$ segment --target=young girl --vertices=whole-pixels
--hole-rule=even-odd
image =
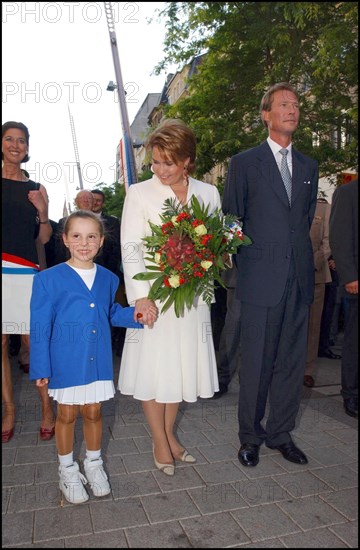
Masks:
[[[145,323],[153,323],[158,315],[155,307],[144,316],[133,307],[122,308],[118,303],[114,303],[115,294],[119,284],[118,277],[108,270],[93,262],[104,241],[104,232],[101,220],[92,212],[79,210],[69,216],[64,224],[63,240],[70,253],[70,260],[38,273],[34,279],[31,301],[30,364],[30,378],[36,380],[36,386],[48,386],[48,392],[58,403],[55,434],[59,460],[60,489],[68,502],[76,504],[87,501],[90,497],[83,486],[88,482],[95,496],[100,497],[110,493],[110,487],[101,456],[102,419],[100,402],[114,397],[113,368],[110,325],[139,328]],[[86,452],[84,463],[85,477],[79,470],[79,466],[73,459],[74,427],[79,410],[82,417]],[[138,317],[141,324],[134,320]]]

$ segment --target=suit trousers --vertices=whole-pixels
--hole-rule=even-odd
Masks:
[[[307,340],[309,305],[302,302],[300,289],[295,274],[293,258],[290,265],[286,286],[281,302],[272,307],[260,306],[241,301],[241,356],[239,398],[238,407],[239,437],[242,444],[247,443],[261,445],[264,441],[270,446],[277,446],[291,441],[290,431],[295,428],[295,422],[301,401],[303,380],[307,349]],[[268,397],[269,399],[269,413],[265,429],[262,425]]]
[[[238,365],[240,353],[240,321],[241,301],[236,297],[235,288],[227,288],[227,307],[224,326],[220,336],[219,347],[217,354],[217,366],[219,385],[228,386],[232,378],[236,371]]]
[[[351,296],[347,299],[348,305],[345,317],[344,336],[342,348],[341,377],[341,393],[344,399],[351,398],[358,398],[358,296],[354,297]]]
[[[308,329],[308,335],[307,354],[305,370],[305,375],[313,375],[314,371],[314,364],[317,359],[318,355],[321,321],[324,302],[325,290],[325,283],[315,284],[314,301],[310,307]]]

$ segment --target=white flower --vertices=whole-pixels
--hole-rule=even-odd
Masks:
[[[225,225],[226,229],[228,229],[227,240],[230,241],[234,238],[235,235],[240,236],[242,235],[242,231],[241,226],[236,220],[229,225]]]
[[[172,288],[176,288],[180,286],[180,277],[177,275],[171,275],[168,280],[170,285]]]
[[[201,264],[200,264],[203,269],[207,271],[212,265],[214,263],[211,261],[201,261]]]
[[[201,224],[197,226],[194,230],[197,235],[200,236],[207,234],[207,229],[204,224]]]
[[[160,264],[161,256],[161,254],[157,252],[154,255],[154,261],[158,264]]]
[[[176,226],[180,224],[179,223],[177,220],[177,215],[173,215],[175,216],[172,216],[171,221],[175,227]]]

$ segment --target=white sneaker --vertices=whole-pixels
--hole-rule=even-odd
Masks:
[[[99,497],[105,496],[111,492],[111,489],[108,480],[107,476],[103,468],[103,462],[101,458],[91,460],[86,458],[84,461],[84,468],[87,479],[93,492],[94,496]]]
[[[71,466],[59,466],[59,472],[60,478],[59,487],[67,501],[74,504],[79,504],[85,502],[90,498],[84,487],[87,481],[84,475],[80,472],[78,463],[74,462]]]

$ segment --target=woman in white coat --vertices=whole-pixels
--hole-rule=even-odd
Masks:
[[[153,327],[149,325],[142,330],[128,330],[122,356],[119,380],[119,391],[142,401],[143,409],[151,430],[155,465],[167,475],[174,475],[174,461],[195,462],[195,458],[186,451],[174,435],[174,426],[180,401],[195,402],[198,397],[209,398],[218,390],[217,370],[211,329],[210,308],[201,298],[197,298],[191,309],[186,309],[182,317],[176,317],[173,306],[160,315]],[[133,276],[146,270],[145,262],[146,248],[142,238],[151,235],[149,221],[160,226],[165,199],[174,198],[184,206],[194,195],[212,211],[220,206],[220,196],[215,186],[188,177],[194,171],[196,154],[196,139],[193,131],[180,120],[167,119],[148,137],[147,148],[151,154],[153,177],[149,180],[130,186],[127,192],[122,216],[121,235],[123,266],[128,304],[135,305],[145,316],[152,302],[147,298],[152,282],[135,280]]]

